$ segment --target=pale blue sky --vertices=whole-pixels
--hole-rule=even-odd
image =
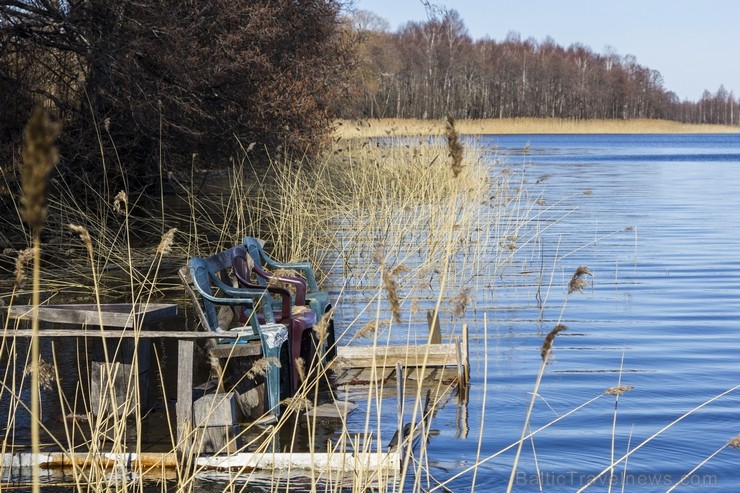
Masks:
[[[498,41],[505,39],[510,31],[518,32],[523,39],[532,37],[539,41],[549,35],[563,47],[579,42],[600,53],[609,45],[620,55],[634,55],[638,63],[660,72],[664,79],[665,88],[674,92],[682,99],[699,100],[705,88],[714,94],[722,83],[736,98],[740,98],[740,0],[453,0],[438,0],[431,3],[459,11],[473,39],[488,37]],[[393,32],[409,20],[426,20],[425,9],[419,0],[355,0],[355,8],[372,11],[387,20]]]

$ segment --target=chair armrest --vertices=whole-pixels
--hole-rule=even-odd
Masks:
[[[282,262],[278,262],[265,254],[264,259],[265,265],[272,269],[293,269],[302,272],[307,282],[308,290],[311,291],[318,291],[319,289],[312,266],[309,262],[296,262],[292,263]]]
[[[258,289],[244,288],[238,288],[230,286],[225,283],[215,275],[210,274],[211,278],[215,283],[228,297],[218,297],[211,294],[203,292],[196,283],[196,287],[201,295],[213,303],[223,305],[234,306],[243,305],[250,310],[250,313],[255,311],[259,301],[265,298],[266,302],[262,304],[262,310],[266,323],[275,323],[274,315],[272,311],[271,302],[269,291],[265,288]],[[250,315],[250,319],[255,318]]]
[[[254,273],[261,278],[269,282],[270,280],[275,279],[280,282],[291,285],[295,288],[296,291],[294,304],[298,305],[305,305],[306,303],[305,297],[307,290],[307,281],[302,278],[277,276],[271,273],[265,271],[256,264],[253,268]]]

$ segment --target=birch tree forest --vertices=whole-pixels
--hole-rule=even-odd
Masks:
[[[578,120],[589,119],[618,119],[659,118],[691,123],[739,124],[738,99],[721,86],[714,94],[706,90],[700,101],[682,101],[666,87],[660,73],[640,64],[633,55],[620,55],[615,48],[607,48],[601,54],[579,43],[564,48],[550,38],[539,41],[512,33],[504,40],[472,39],[458,11],[427,5],[428,21],[408,23],[396,32],[390,32],[384,20],[367,11],[355,12],[352,19],[358,57],[355,83],[356,93],[352,103],[342,110],[343,116],[416,118],[443,118],[449,112],[457,118],[549,117]]]

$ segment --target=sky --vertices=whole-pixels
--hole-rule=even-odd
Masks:
[[[639,64],[659,72],[663,76],[664,88],[677,94],[681,100],[698,101],[706,89],[714,95],[722,84],[729,91],[733,91],[735,98],[740,97],[740,0],[437,0],[430,3],[458,11],[472,37],[477,40],[486,37],[502,42],[510,32],[517,32],[523,40],[531,37],[540,42],[549,36],[559,45],[566,47],[579,42],[597,53],[604,53],[608,47],[621,56],[633,55]],[[409,21],[423,21],[427,19],[425,10],[420,0],[354,0],[354,8],[372,11],[389,22],[391,31],[395,31]]]

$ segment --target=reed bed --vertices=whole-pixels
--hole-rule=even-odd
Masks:
[[[701,124],[687,124],[674,121],[655,119],[615,120],[570,120],[550,118],[505,118],[501,119],[483,119],[461,120],[457,122],[457,128],[461,133],[470,135],[507,134],[635,134],[690,133],[739,133],[740,129],[736,126]],[[397,136],[414,136],[445,135],[445,123],[441,121],[412,119],[373,119],[360,121],[342,120],[335,122],[335,136],[345,138],[363,138]]]
[[[425,121],[415,128],[424,137],[411,137],[411,128],[385,127],[379,140],[353,138],[377,134],[378,126],[365,134],[350,129],[324,157],[313,162],[277,157],[265,168],[252,161],[249,145],[230,170],[218,173],[193,169],[189,179],[161,175],[171,191],[166,206],[119,190],[90,187],[91,202],[83,202],[62,183],[52,182],[47,198],[48,215],[42,236],[30,233],[18,217],[1,219],[27,242],[5,250],[7,276],[2,291],[4,305],[43,301],[122,301],[140,303],[167,300],[187,304],[175,272],[191,255],[205,256],[234,245],[247,235],[263,238],[276,259],[288,260],[309,259],[319,270],[319,282],[334,295],[338,345],[363,344],[373,348],[390,344],[424,347],[431,336],[425,315],[437,313],[446,338],[459,334],[476,304],[476,293],[496,289],[510,270],[520,271],[542,231],[537,219],[542,215],[536,189],[506,167],[505,159],[462,144],[457,137],[484,123],[448,121],[430,128]],[[163,450],[169,455],[152,463],[141,460],[125,467],[98,459],[103,452],[144,452],[142,420],[151,419],[141,403],[136,362],[126,369],[124,395],[118,394],[112,382],[124,368],[114,360],[124,341],[102,346],[104,361],[99,377],[102,389],[99,409],[92,410],[85,394],[90,376],[82,369],[92,348],[82,345],[71,351],[52,344],[41,349],[41,357],[32,356],[29,345],[12,337],[14,325],[6,318],[1,351],[5,371],[0,390],[0,402],[9,402],[4,424],[3,453],[20,450],[28,446],[19,417],[29,412],[43,431],[53,417],[45,413],[51,407],[63,413],[62,432],[43,435],[54,442],[43,445],[69,453],[80,452],[86,457],[72,462],[64,483],[78,491],[200,491],[199,478],[209,473],[194,463],[200,437],[192,430],[190,436],[195,444],[190,454],[179,452],[168,406],[163,409],[169,440]],[[444,491],[458,478],[469,477],[474,490],[477,468],[511,450],[517,450],[510,472],[513,479],[524,444],[534,445],[534,436],[598,400],[612,395],[616,399],[632,388],[620,382],[534,431],[529,426],[533,404],[559,332],[566,328],[559,321],[543,340],[539,372],[519,440],[497,451],[479,451],[474,465],[451,473],[443,482],[434,478],[427,462],[426,443],[438,399],[423,397],[421,383],[404,400],[401,414],[423,438],[414,454],[407,445],[402,469],[356,467],[349,473],[279,470],[263,473],[247,468],[209,476],[218,481],[207,490],[239,491],[257,483],[272,491]],[[318,405],[326,369],[319,369],[318,378],[304,380],[298,394],[286,402],[280,422],[268,427],[244,424],[240,432],[249,449],[269,455],[280,437],[291,436],[286,452],[294,451],[302,441],[310,453],[381,452],[390,439],[388,416],[398,419],[395,403],[389,404],[382,381],[370,384],[362,396],[347,389],[334,389],[337,407],[362,398],[363,415],[342,422],[341,430],[322,442],[321,422],[307,411]],[[588,268],[582,265],[562,288],[566,302],[594,281]],[[154,348],[161,398],[167,403],[166,354]],[[70,364],[61,362],[64,352],[73,354],[82,381],[63,386]],[[43,286],[22,285],[33,254],[41,261],[31,269],[44,280]],[[611,474],[650,438],[615,460],[599,474]],[[538,289],[554,289],[541,267]],[[40,410],[28,409],[28,393],[40,398]],[[439,381],[431,396],[455,392]],[[477,329],[487,343],[488,320]],[[2,482],[10,483],[13,471],[2,469]],[[207,370],[221,380],[215,364]],[[37,468],[32,484],[39,485]],[[681,420],[660,429],[656,436]],[[191,313],[185,321],[194,326]]]

